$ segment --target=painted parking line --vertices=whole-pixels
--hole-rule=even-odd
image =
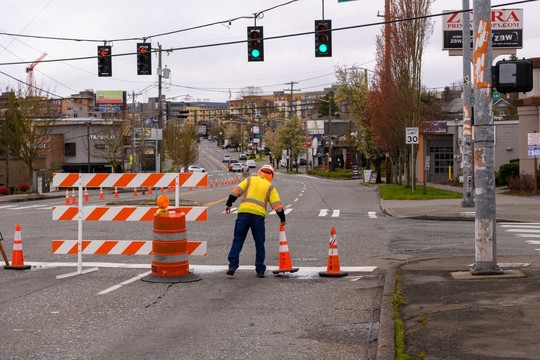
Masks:
[[[99,292],[98,291],[98,295],[104,295],[111,292],[119,289],[124,286],[141,279],[142,278],[150,274],[151,272],[152,271],[147,271],[132,278],[122,282]]]

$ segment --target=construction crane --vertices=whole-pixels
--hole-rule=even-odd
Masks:
[[[33,96],[34,91],[34,80],[33,71],[35,66],[42,60],[47,56],[47,53],[44,53],[39,57],[30,65],[26,68],[26,72],[28,73],[27,83],[29,88],[28,94],[29,96]]]

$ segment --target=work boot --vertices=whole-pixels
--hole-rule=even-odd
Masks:
[[[226,273],[226,275],[233,276],[234,276],[235,272],[235,270],[233,269],[228,269]]]
[[[265,274],[263,273],[258,272],[257,275],[258,278],[264,278],[265,276]]]

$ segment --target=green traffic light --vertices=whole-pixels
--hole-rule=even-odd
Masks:
[[[251,56],[254,58],[258,58],[260,55],[260,51],[257,49],[253,49],[251,52]]]
[[[319,47],[319,52],[322,53],[326,53],[328,50],[328,48],[326,44],[320,44]]]

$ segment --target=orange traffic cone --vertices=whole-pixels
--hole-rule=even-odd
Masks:
[[[14,240],[11,265],[5,265],[4,267],[5,269],[22,270],[29,269],[32,267],[29,265],[24,265],[23,253],[22,244],[20,224],[16,224],[16,228],[14,236]]]
[[[164,194],[164,191],[162,186],[160,189],[160,193],[163,194]]]
[[[118,192],[117,186],[116,188],[115,186],[114,197],[114,198],[118,198],[119,197]]]
[[[293,268],[291,260],[285,233],[284,226],[280,224],[279,241],[279,266],[278,270],[274,270],[273,273],[276,274],[288,272],[297,272],[300,268]]]
[[[89,201],[89,197],[88,193],[87,188],[85,188],[84,199],[85,202]]]
[[[153,194],[153,190],[152,187],[148,187],[148,194]]]
[[[65,206],[66,205],[70,205],[69,192],[70,191],[66,188]]]
[[[100,187],[99,198],[101,200],[105,199],[104,198],[104,196],[103,192],[102,187]]]
[[[336,232],[335,227],[331,227],[331,235],[329,243],[329,248],[327,266],[327,272],[319,272],[320,277],[340,277],[347,276],[349,273],[340,271],[340,266],[339,262],[338,249],[336,238]]]
[[[135,186],[133,196],[138,196],[137,188]]]
[[[72,189],[72,195],[71,204],[75,204],[77,203],[77,199],[75,193],[75,189]]]

